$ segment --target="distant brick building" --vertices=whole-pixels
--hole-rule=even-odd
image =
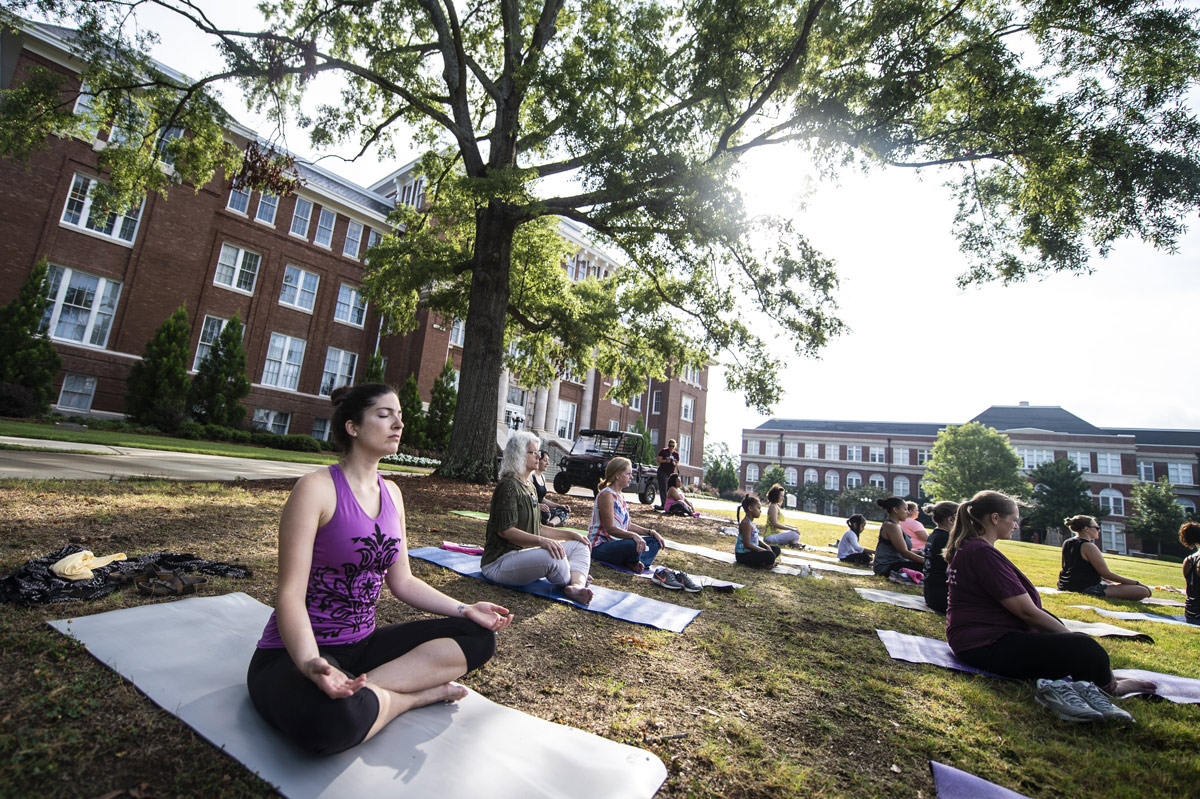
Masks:
[[[1081,470],[1097,503],[1111,512],[1102,522],[1102,549],[1112,552],[1140,551],[1140,541],[1124,533],[1133,482],[1167,477],[1174,485],[1181,506],[1194,514],[1200,499],[1197,472],[1200,458],[1200,430],[1164,430],[1097,427],[1059,407],[1022,404],[1015,406],[993,406],[972,419],[1006,434],[1023,461],[1025,472],[1058,458],[1071,458]],[[907,498],[922,498],[921,481],[939,431],[948,425],[938,424],[776,419],[742,432],[741,478],[745,490],[751,490],[768,467],[781,466],[789,487],[813,481],[835,491],[863,484],[875,485]]]
[[[105,178],[98,168],[98,154],[107,144],[109,132],[99,130],[91,140],[56,138],[26,164],[0,160],[0,305],[12,299],[34,263],[45,257],[50,265],[52,307],[46,327],[64,362],[55,382],[56,409],[67,414],[120,415],[124,410],[125,379],[153,332],[177,307],[186,306],[192,327],[193,370],[235,312],[243,321],[251,392],[246,401],[255,424],[269,430],[329,437],[330,391],[360,376],[370,355],[385,356],[387,380],[396,384],[415,373],[422,398],[428,402],[434,381],[448,359],[458,368],[461,361],[462,325],[422,311],[417,330],[404,336],[381,336],[381,322],[361,293],[366,250],[388,229],[387,216],[397,203],[420,204],[423,188],[408,165],[366,189],[297,158],[297,171],[303,183],[294,195],[284,198],[239,189],[222,176],[197,190],[186,185],[172,189],[166,198],[151,194],[137,211],[122,215],[94,213],[90,201],[92,185]],[[510,429],[529,428],[547,436],[569,440],[581,426],[629,428],[640,413],[655,442],[673,438],[688,442],[683,472],[694,482],[700,475],[707,372],[652,384],[633,406],[617,406],[602,398],[610,383],[593,369],[587,376],[561,378],[551,389],[525,390],[506,373],[497,389],[498,444]],[[29,21],[21,32],[0,37],[0,89],[20,83],[34,64],[76,76],[80,67],[70,53],[71,30]],[[574,279],[607,276],[619,266],[588,243],[582,231],[564,222],[563,233],[580,247],[573,261],[563,265]],[[254,131],[232,124],[226,135],[236,147],[258,138]]]

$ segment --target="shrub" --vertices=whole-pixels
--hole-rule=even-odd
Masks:
[[[160,326],[146,344],[143,358],[133,364],[127,379],[126,409],[130,417],[140,423],[153,425],[167,432],[174,432],[189,418],[189,396],[191,385],[188,370],[190,328],[185,307],[177,308]]]
[[[297,434],[279,436],[275,446],[278,448],[292,451],[309,452],[317,453],[321,451],[320,443],[309,435]]]
[[[28,417],[45,413],[49,407],[54,376],[61,365],[61,358],[45,333],[41,332],[41,322],[50,304],[48,297],[48,265],[45,259],[37,262],[22,285],[16,298],[0,309],[0,382],[18,385],[26,389],[32,401],[32,410],[17,415]],[[8,392],[10,408],[24,407],[25,395]]]
[[[206,426],[190,420],[180,424],[177,433],[178,436],[189,440],[205,440],[209,439],[207,432]]]
[[[33,392],[24,386],[14,383],[0,383],[0,416],[24,418],[37,416],[38,404]]]

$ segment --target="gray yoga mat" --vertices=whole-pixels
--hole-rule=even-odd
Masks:
[[[1200,625],[1192,625],[1187,622],[1184,614],[1175,614],[1171,615],[1142,612],[1131,612],[1110,610],[1087,605],[1071,605],[1070,607],[1089,609],[1103,616],[1125,620],[1136,620],[1157,622],[1178,625],[1200,629]]]
[[[822,561],[812,560],[782,554],[777,560],[777,565],[771,570],[778,573],[791,574],[800,573],[788,566],[799,567],[808,567],[813,570],[851,574],[857,576],[870,576],[874,573],[869,570],[858,569]],[[681,543],[668,539],[664,539],[667,548],[690,553],[722,562],[732,564],[737,563],[733,552],[725,552],[702,546]]]
[[[440,799],[459,796],[508,797],[515,799],[573,799],[584,785],[596,796],[649,799],[666,779],[666,768],[654,754],[569,727],[548,722],[495,703],[474,692],[456,703],[435,705],[406,712],[374,738],[346,752],[316,759],[291,746],[263,721],[251,705],[245,686],[245,671],[271,609],[241,592],[222,596],[191,598],[48,622],[55,629],[79,639],[98,660],[118,672],[159,705],[291,799],[340,799],[344,797],[392,797]]]

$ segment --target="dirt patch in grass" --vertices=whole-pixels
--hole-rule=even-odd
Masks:
[[[1073,769],[1049,768],[1043,748],[1105,751],[1112,775],[1135,768],[1154,775],[1155,795],[1185,795],[1195,783],[1194,756],[1200,741],[1195,707],[1137,705],[1138,727],[1122,731],[1056,723],[1034,704],[1028,687],[889,661],[874,632],[876,626],[938,637],[941,618],[858,601],[852,587],[879,584],[872,578],[805,579],[762,573],[667,550],[661,557],[671,567],[747,583],[734,594],[669,592],[598,565],[592,573],[598,585],[641,593],[703,611],[681,635],[657,631],[471,580],[426,562],[412,560],[413,572],[452,597],[500,602],[517,614],[493,661],[464,681],[491,699],[534,715],[654,751],[670,770],[661,797],[933,797],[927,762],[931,756],[1036,796],[1085,797],[1105,789],[1091,778],[1082,785]],[[0,609],[0,666],[8,677],[0,699],[0,797],[94,797],[135,788],[153,797],[253,797],[273,795],[271,789],[89,657],[81,647],[43,625],[45,620],[155,601],[123,590],[97,603]],[[294,480],[217,483],[140,482],[0,482],[0,574],[78,537],[91,538],[96,553],[170,550],[252,565],[256,575],[248,580],[216,579],[208,592],[243,591],[268,604],[273,602],[277,516]],[[491,489],[432,477],[395,477],[405,497],[410,546],[436,546],[444,539],[483,544],[485,524],[446,512],[452,509],[487,511]],[[633,517],[675,539],[727,550],[734,544],[712,521],[663,517],[634,502]],[[389,597],[378,606],[381,624],[423,616]],[[572,509],[572,525],[587,526],[591,500],[556,496]],[[1139,644],[1120,644],[1115,659],[1137,656]],[[1155,629],[1155,639],[1192,632]]]

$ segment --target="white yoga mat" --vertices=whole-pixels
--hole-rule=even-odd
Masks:
[[[245,670],[271,610],[242,592],[214,597],[198,597],[49,622],[53,627],[80,640],[97,659],[114,669],[159,705],[291,799],[340,799],[344,797],[403,797],[407,799],[448,799],[461,796],[566,799],[580,796],[581,785],[593,796],[649,799],[666,779],[666,767],[651,753],[569,727],[548,722],[495,703],[474,692],[457,703],[428,706],[405,713],[374,738],[346,752],[325,758],[311,758],[282,739],[254,710],[245,688]]]
[[[776,565],[771,571],[787,574],[795,574],[800,573],[788,566],[808,567],[813,570],[852,574],[858,576],[869,576],[874,573],[869,570],[857,569],[840,565],[785,555],[781,555],[775,563],[785,565]],[[737,563],[733,552],[725,552],[702,546],[681,543],[668,539],[663,539],[667,548],[690,553],[721,562],[732,564]]]

